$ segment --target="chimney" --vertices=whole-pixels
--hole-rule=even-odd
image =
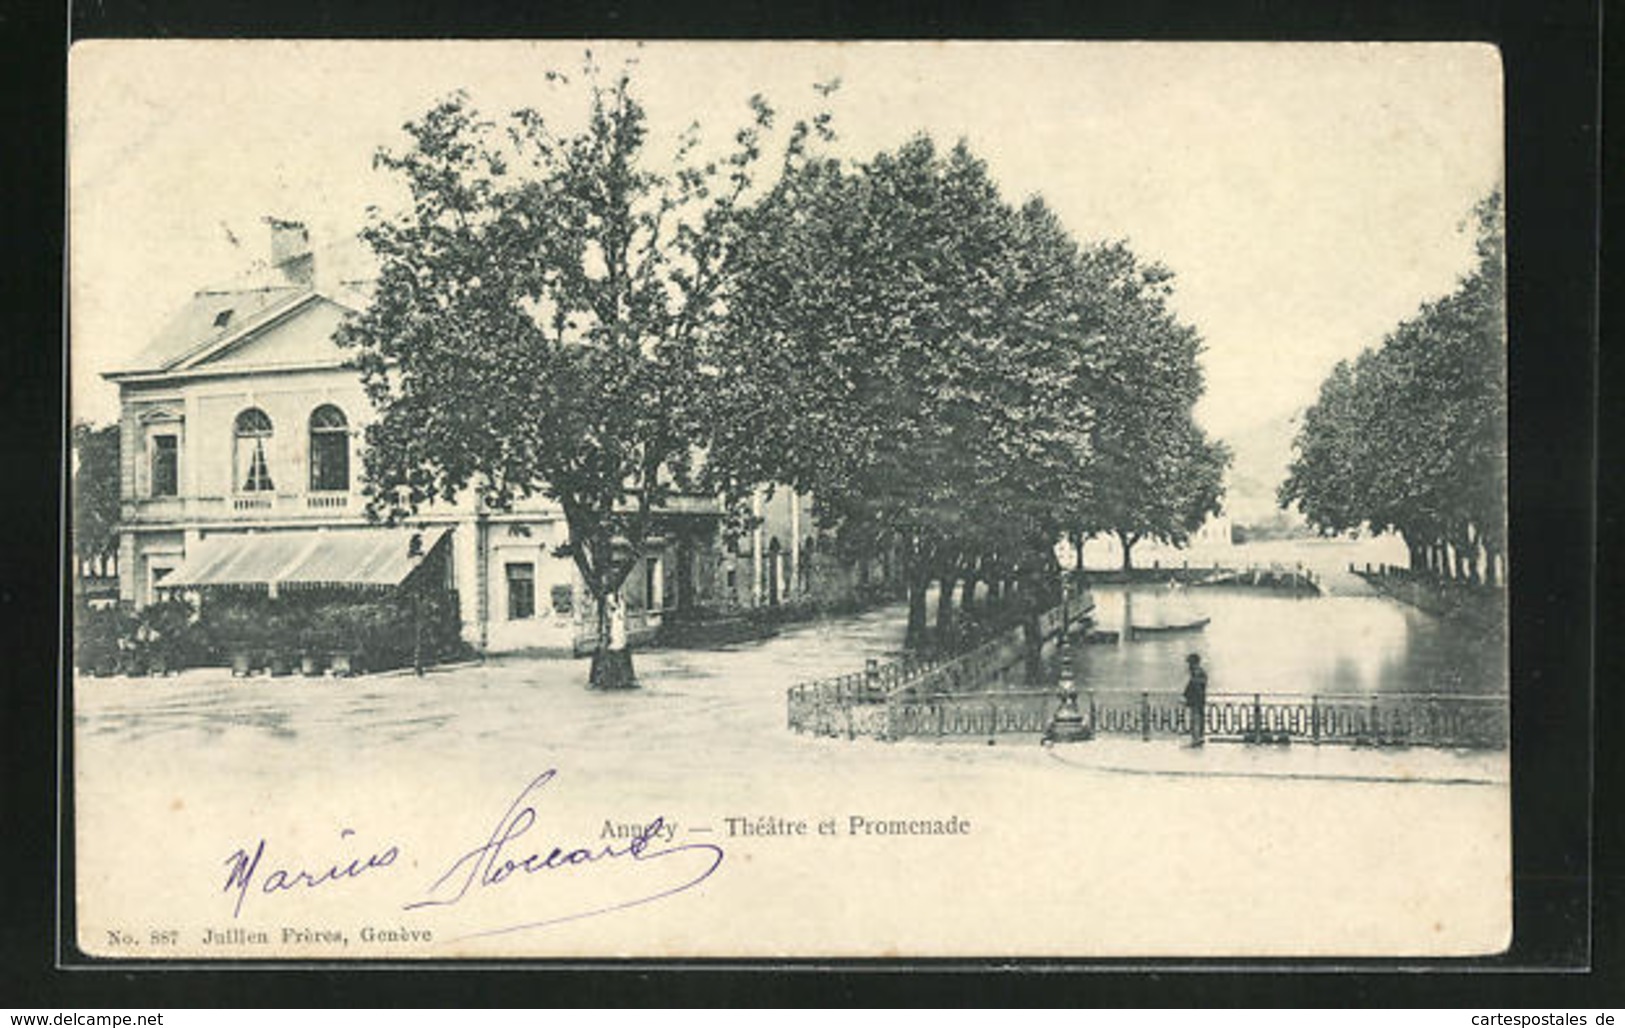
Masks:
[[[310,286],[314,284],[314,258],[310,247],[308,231],[303,223],[268,216],[263,219],[270,226],[271,240],[271,264],[291,284]]]

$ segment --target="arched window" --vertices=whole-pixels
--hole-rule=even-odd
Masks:
[[[340,409],[332,405],[323,405],[312,412],[309,425],[310,491],[345,491],[349,489],[349,432],[346,417]]]
[[[238,415],[235,422],[235,480],[241,492],[268,492],[274,489],[268,466],[267,444],[273,433],[272,422],[264,412],[256,408],[249,408]]]

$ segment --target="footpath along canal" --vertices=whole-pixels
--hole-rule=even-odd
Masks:
[[[222,669],[200,670],[162,679],[82,679],[77,684],[75,714],[80,747],[115,754],[189,747],[195,741],[224,761],[274,768],[279,754],[302,755],[351,748],[373,754],[390,750],[431,754],[501,753],[514,747],[607,755],[658,750],[672,766],[752,766],[795,754],[802,760],[853,760],[825,751],[827,741],[800,737],[785,729],[785,690],[793,684],[861,669],[867,661],[899,658],[906,611],[899,606],[789,627],[776,638],[714,650],[648,650],[636,655],[642,690],[622,695],[593,694],[584,689],[585,662],[565,659],[493,658],[482,664],[435,670],[420,680],[405,673],[356,679],[232,678]],[[1372,593],[1301,598],[1240,589],[1099,586],[1094,590],[1100,627],[1119,628],[1125,615],[1163,617],[1154,607],[1188,607],[1212,618],[1202,633],[1076,648],[1079,689],[1177,693],[1183,686],[1185,653],[1202,653],[1213,693],[1436,693],[1493,696],[1504,688],[1501,651],[1446,622]],[[1485,756],[1503,766],[1505,753]],[[1000,743],[1036,743],[1037,737]]]

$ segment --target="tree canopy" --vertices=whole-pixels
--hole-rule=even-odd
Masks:
[[[911,595],[910,639],[924,637],[926,585],[939,582],[938,636],[950,636],[955,585],[970,608],[978,583],[1013,597],[1032,629],[1057,588],[1054,542],[1077,531],[1182,541],[1217,504],[1225,454],[1190,418],[1202,385],[1199,337],[1168,310],[1171,273],[1116,243],[1080,247],[1041,199],[1006,203],[985,164],[963,143],[945,151],[924,135],[855,163],[813,151],[832,137],[825,114],[794,124],[767,187],[755,189],[774,112],[757,97],[725,157],[703,161],[689,135],[669,171],[651,170],[646,119],[625,71],[606,84],[589,73],[586,127],[564,133],[533,110],[496,125],[455,95],[406,127],[413,145],[377,161],[411,188],[412,212],[375,222],[365,235],[383,264],[373,304],[342,331],[380,417],[367,429],[366,485],[374,515],[395,518],[472,489],[494,508],[537,493],[559,502],[569,526],[569,550],[599,608],[593,685],[631,682],[630,657],[616,638],[614,603],[663,503],[678,489],[721,495],[736,513],[753,490],[779,483],[813,494],[818,522],[850,556],[901,556]]]
[[[939,582],[939,634],[955,584],[1016,582],[1030,612],[1053,600],[1054,542],[1069,531],[1121,531],[1181,541],[1216,506],[1224,456],[1189,418],[1201,386],[1196,333],[1176,322],[1165,306],[1167,271],[1139,264],[1123,243],[1081,249],[1039,198],[1014,207],[1003,200],[985,165],[962,142],[945,153],[923,135],[856,165],[814,159],[794,168],[750,213],[739,250],[726,329],[712,338],[710,362],[724,375],[740,416],[717,418],[711,438],[710,467],[741,481],[784,481],[814,493],[821,521],[859,549],[892,547],[902,554],[911,597],[910,638],[925,631],[925,588]]]
[[[1413,567],[1476,581],[1480,579],[1479,557],[1484,556],[1484,576],[1492,578],[1505,550],[1506,386],[1504,290],[1504,233],[1499,190],[1474,206],[1477,263],[1450,294],[1422,305],[1416,315],[1397,326],[1380,345],[1338,365],[1323,383],[1317,402],[1307,410],[1295,443],[1295,457],[1277,496],[1283,509],[1295,502],[1312,524],[1328,535],[1368,529],[1400,532],[1409,547]]]
[[[118,547],[118,526],[120,519],[120,426],[115,424],[98,427],[86,422],[77,422],[72,429],[72,445],[76,461],[73,477],[73,521],[72,540],[73,552],[80,561],[103,561],[117,554]]]
[[[519,110],[499,126],[480,117],[466,96],[455,94],[406,127],[413,145],[403,152],[379,152],[377,164],[404,179],[414,201],[410,214],[375,220],[363,236],[382,260],[372,305],[342,330],[379,417],[367,430],[366,472],[372,512],[394,518],[473,488],[487,506],[501,509],[526,496],[543,494],[561,505],[569,530],[568,550],[598,607],[598,641],[590,681],[597,687],[628,686],[634,679],[619,617],[618,591],[650,535],[653,514],[688,478],[692,446],[708,413],[696,346],[721,318],[720,274],[738,235],[735,212],[751,183],[774,112],[757,97],[725,156],[702,162],[695,132],[684,136],[670,172],[650,171],[646,116],[625,69],[607,81],[588,64],[585,127],[561,129],[535,110]]]

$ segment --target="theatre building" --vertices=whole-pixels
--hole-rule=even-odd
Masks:
[[[344,318],[367,303],[363,290],[319,281],[303,226],[269,219],[272,231],[271,261],[258,276],[198,292],[138,356],[104,376],[119,386],[121,401],[121,529],[118,567],[120,600],[141,607],[170,592],[206,596],[214,589],[282,590],[302,587],[386,589],[398,585],[429,557],[455,595],[464,639],[482,652],[582,648],[592,634],[592,605],[573,561],[558,554],[568,535],[561,510],[541,497],[502,512],[481,509],[472,497],[426,509],[404,526],[387,528],[367,522],[360,480],[362,431],[373,411],[333,335]],[[660,516],[657,531],[622,592],[634,637],[650,632],[675,611],[793,603],[851,585],[850,575],[824,566],[808,500],[782,488],[756,498],[759,526],[737,539],[722,539],[719,503],[708,496],[675,497]]]

